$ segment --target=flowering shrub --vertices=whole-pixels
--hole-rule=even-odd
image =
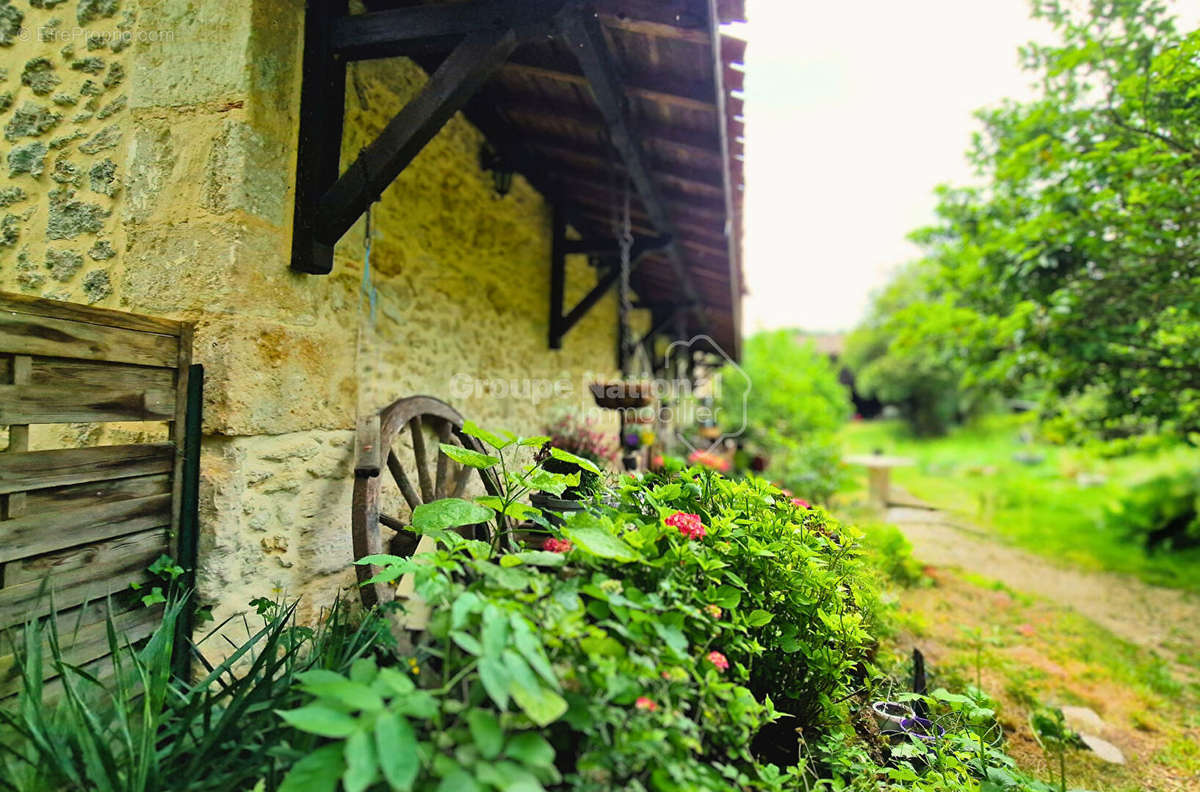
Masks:
[[[697,465],[711,469],[722,473],[730,471],[731,463],[728,459],[712,452],[698,450],[692,452],[688,457],[688,462],[693,465]]]
[[[564,485],[536,466],[505,472],[503,492],[474,502],[446,498],[414,509],[413,529],[437,540],[437,550],[416,557],[372,556],[358,561],[380,566],[379,583],[411,575],[415,592],[432,608],[432,618],[407,658],[392,668],[357,662],[347,676],[323,673],[302,679],[313,700],[280,716],[297,729],[324,740],[287,775],[280,792],[352,790],[510,790],[657,791],[798,790],[811,788],[820,766],[778,768],[769,759],[791,766],[802,755],[798,732],[815,745],[844,737],[847,703],[861,684],[871,647],[875,600],[870,576],[859,559],[856,534],[819,509],[798,510],[781,491],[759,480],[732,482],[698,466],[673,475],[630,477],[579,512],[565,514],[561,527],[512,497],[533,479],[552,489]],[[463,457],[480,468],[497,465],[509,446],[534,446],[536,439],[502,438],[466,427],[496,448],[496,456]],[[461,536],[455,529],[479,524],[490,510],[498,535],[491,543]],[[864,776],[883,782],[884,767]],[[833,768],[828,750],[816,757]]]

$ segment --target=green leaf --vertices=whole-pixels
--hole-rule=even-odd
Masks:
[[[761,609],[756,609],[749,614],[747,618],[747,622],[750,627],[759,627],[768,624],[773,618],[773,614]]]
[[[577,512],[569,518],[563,531],[564,535],[579,547],[595,556],[623,562],[631,562],[637,560],[639,556],[635,550],[613,533],[610,522],[584,512]]]
[[[442,443],[439,448],[449,457],[460,464],[479,469],[487,469],[493,467],[501,462],[500,458],[450,444]]]
[[[495,434],[482,428],[472,421],[466,419],[462,429],[462,433],[480,440],[497,449],[501,449],[511,444],[511,441],[506,440]]]
[[[543,687],[524,659],[514,651],[508,650],[504,652],[504,664],[510,674],[509,693],[514,701],[533,722],[540,726],[545,726],[561,717],[567,711],[567,702],[554,691]]]
[[[551,438],[545,435],[520,438],[518,445],[525,447],[539,448],[549,442]]]
[[[365,684],[354,682],[332,671],[321,669],[316,669],[296,675],[301,688],[317,697],[332,699],[347,708],[374,712],[383,709],[383,701],[380,695]]]
[[[377,690],[381,686],[393,695],[409,695],[415,688],[415,683],[407,674],[394,668],[387,667],[380,669],[376,682]]]
[[[510,673],[502,660],[498,657],[485,657],[480,660],[478,666],[478,672],[484,689],[501,710],[507,709],[509,698],[509,687],[512,681]]]
[[[556,459],[576,464],[581,468],[597,475],[602,475],[602,470],[593,462],[584,458],[555,447],[550,448],[551,456]]]
[[[467,717],[469,729],[474,743],[484,758],[490,760],[495,758],[499,755],[504,743],[504,733],[496,716],[490,710],[476,709],[468,713]]]
[[[540,735],[533,732],[522,732],[512,738],[504,750],[505,756],[519,761],[528,766],[539,767],[548,767],[553,766],[555,757],[555,749]]]
[[[482,618],[483,625],[482,634],[483,654],[488,657],[499,657],[508,643],[510,628],[510,621],[501,610],[493,604],[489,603],[485,609]]]
[[[501,565],[507,567],[517,566],[527,564],[534,566],[551,567],[563,566],[566,562],[566,554],[544,551],[524,551],[517,553],[501,556],[500,561]]]
[[[722,586],[718,588],[713,596],[713,602],[727,609],[734,608],[741,602],[741,592],[737,589],[730,586]]]
[[[345,768],[342,743],[333,743],[319,748],[302,758],[294,765],[278,788],[278,792],[334,792]]]
[[[413,512],[413,527],[419,531],[437,531],[486,522],[492,518],[492,511],[478,504],[458,498],[446,498],[418,506]]]
[[[397,714],[385,713],[376,721],[374,734],[379,765],[387,782],[394,791],[405,792],[411,790],[420,770],[420,762],[417,739],[414,730],[405,718]]]
[[[406,696],[397,699],[392,702],[393,709],[400,714],[424,720],[430,719],[436,716],[439,710],[438,702],[430,692],[418,689]]]
[[[331,738],[344,738],[357,730],[357,721],[349,715],[317,704],[313,704],[298,709],[287,711],[276,710],[277,714],[293,727],[305,732]]]
[[[473,636],[467,633],[460,631],[452,631],[449,636],[459,647],[469,654],[480,657],[483,653],[483,649],[479,641]]]
[[[345,792],[363,792],[376,780],[378,773],[378,766],[375,747],[370,736],[364,731],[357,731],[346,740],[344,746],[344,754],[346,769],[342,779]]]

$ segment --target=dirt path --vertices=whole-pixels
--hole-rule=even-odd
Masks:
[[[1072,609],[1121,638],[1154,651],[1174,665],[1180,654],[1200,657],[1200,598],[1187,592],[1153,586],[1127,576],[1059,567],[1044,558],[1002,544],[982,531],[900,492],[886,513],[886,521],[897,525],[912,542],[916,559],[937,566],[955,567],[1002,583],[1016,591],[1043,597]],[[1175,667],[1187,677],[1186,669]]]

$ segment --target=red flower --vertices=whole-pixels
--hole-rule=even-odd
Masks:
[[[678,528],[681,534],[690,539],[702,539],[705,535],[706,531],[699,516],[695,514],[681,512],[677,512],[665,518],[664,523],[669,526]]]
[[[556,553],[568,553],[574,548],[570,541],[564,539],[562,540],[552,537],[545,540],[542,546],[543,550]]]
[[[706,609],[711,616],[715,619],[720,619],[722,615],[722,611],[720,607],[714,604],[710,604],[706,606]]]
[[[638,698],[635,703],[635,707],[640,710],[643,710],[653,712],[657,710],[657,703],[647,697],[643,696]]]
[[[723,473],[729,471],[731,464],[729,460],[714,453],[707,451],[702,451],[698,450],[691,453],[688,458],[689,463],[695,465],[700,465]]]
[[[726,657],[721,653],[717,651],[712,651],[707,655],[707,659],[720,671],[726,671],[729,667],[729,663]]]
[[[809,502],[801,498],[791,498],[791,504],[796,507],[803,509],[811,509]]]

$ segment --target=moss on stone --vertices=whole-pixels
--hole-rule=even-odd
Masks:
[[[21,83],[29,87],[35,95],[44,96],[51,94],[62,81],[60,77],[55,73],[55,67],[52,61],[44,57],[36,57],[26,62],[21,77]]]
[[[83,256],[71,250],[52,250],[47,250],[45,266],[50,272],[51,277],[60,282],[66,282],[72,279],[83,266],[84,262]]]
[[[77,11],[77,21],[79,25],[84,26],[98,18],[111,17],[116,13],[119,7],[119,0],[79,0]]]
[[[16,146],[9,152],[8,157],[9,174],[10,178],[22,173],[27,173],[36,178],[41,175],[44,170],[44,162],[48,149],[45,143],[38,141],[28,143]]]
[[[126,75],[124,67],[120,62],[114,62],[109,67],[108,72],[103,82],[104,88],[109,89],[116,87],[122,83]]]
[[[54,104],[65,107],[70,107],[78,103],[78,98],[69,94],[63,93],[58,93],[53,96],[51,100]]]
[[[89,140],[79,146],[82,153],[92,154],[116,147],[121,139],[122,131],[118,125],[112,124],[95,133]]]
[[[107,118],[124,109],[128,103],[128,99],[126,95],[122,95],[99,110],[96,114],[96,118],[102,120]]]
[[[0,0],[0,46],[12,46],[18,39],[24,17],[24,14],[7,0]]]
[[[80,89],[81,96],[98,96],[103,93],[103,88],[98,84],[92,80],[85,80]]]
[[[83,58],[72,60],[70,67],[72,70],[79,71],[91,74],[98,74],[104,71],[106,64],[105,60],[97,56],[91,56]]]
[[[21,218],[14,214],[6,214],[0,222],[0,247],[10,247],[16,244],[20,236]]]
[[[105,159],[94,164],[89,171],[89,184],[91,191],[108,196],[113,196],[117,190],[115,179],[117,165],[112,159]]]
[[[48,108],[32,102],[26,102],[15,110],[13,115],[5,129],[5,136],[7,140],[13,141],[23,137],[36,137],[54,128],[61,121],[62,116],[53,112]]]
[[[36,290],[44,283],[45,279],[41,269],[32,259],[27,248],[23,248],[17,255],[17,283],[23,290],[30,291]]]
[[[98,302],[112,295],[112,285],[107,271],[97,269],[87,273],[82,281],[83,290],[89,304]]]
[[[99,205],[78,200],[73,197],[73,192],[65,189],[57,189],[50,192],[49,213],[47,224],[47,238],[52,239],[72,239],[84,233],[96,233],[103,229],[104,221],[111,213]]]
[[[97,261],[107,260],[113,258],[116,254],[116,252],[108,241],[104,240],[98,240],[88,252],[89,257]]]
[[[28,197],[25,191],[21,188],[17,186],[8,186],[10,187],[0,188],[0,207],[7,207],[15,203],[23,201]]]
[[[78,185],[80,178],[79,169],[68,160],[60,156],[55,162],[50,174],[51,179],[61,184]]]
[[[59,149],[79,139],[87,137],[87,134],[83,130],[77,129],[66,135],[52,139],[49,145],[50,149]]]

